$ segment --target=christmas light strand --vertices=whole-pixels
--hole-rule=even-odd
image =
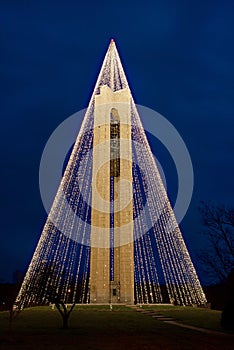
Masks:
[[[90,252],[92,185],[92,158],[95,96],[100,93],[100,87],[107,86],[113,91],[129,88],[115,44],[112,41],[107,52],[79,133],[75,143],[45,225],[16,300],[17,307],[22,308],[26,306],[49,303],[56,296],[67,302],[88,303],[90,294]],[[169,302],[180,305],[204,304],[206,300],[197,275],[174,214],[147,139],[133,99],[131,97],[132,180],[134,233],[134,265],[135,303],[156,303]],[[111,280],[114,272],[113,247],[113,220],[110,216],[110,249],[110,271],[104,270],[106,281]],[[110,202],[110,209],[113,210],[113,206]],[[168,294],[165,300],[165,290]]]

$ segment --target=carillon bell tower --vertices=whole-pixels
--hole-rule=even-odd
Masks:
[[[90,303],[134,303],[134,255],[133,230],[132,174],[131,123],[130,107],[131,99],[131,94],[128,88],[121,89],[114,92],[107,84],[100,87],[100,93],[95,95],[94,108],[94,128],[92,176],[92,186],[91,245],[90,268]]]

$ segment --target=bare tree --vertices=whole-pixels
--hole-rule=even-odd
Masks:
[[[202,234],[205,236],[207,244],[205,249],[202,250],[198,255],[200,261],[203,269],[206,273],[208,277],[212,282],[219,283],[226,282],[227,279],[230,272],[234,266],[234,208],[226,208],[221,206],[217,206],[207,203],[202,202],[200,208],[199,208],[202,215],[204,230]]]
[[[68,329],[68,322],[70,315],[73,310],[75,306],[75,304],[74,302],[68,310],[68,305],[58,296],[54,296],[54,297],[50,299],[52,303],[54,303],[62,318],[63,322],[63,329]]]

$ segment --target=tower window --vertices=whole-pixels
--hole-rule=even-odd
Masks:
[[[117,177],[121,176],[120,175],[120,120],[118,112],[118,110],[114,108],[112,108],[110,116],[110,159],[111,157],[110,164],[110,176]]]

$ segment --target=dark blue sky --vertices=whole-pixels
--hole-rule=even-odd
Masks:
[[[77,111],[86,107],[93,89],[110,38],[114,37],[136,102],[154,109],[166,117],[177,129],[185,141],[193,162],[195,177],[194,196],[189,210],[182,224],[184,236],[193,258],[204,243],[200,237],[201,223],[197,208],[201,199],[234,206],[233,162],[234,96],[234,31],[233,16],[234,4],[232,0],[215,1],[187,1],[157,0],[144,2],[128,1],[85,1],[37,1],[1,0],[0,5],[0,43],[1,47],[0,66],[1,126],[1,197],[0,280],[10,282],[14,269],[24,270],[29,262],[46,217],[40,197],[38,182],[38,171],[42,152],[46,142],[53,130],[66,118]]]

